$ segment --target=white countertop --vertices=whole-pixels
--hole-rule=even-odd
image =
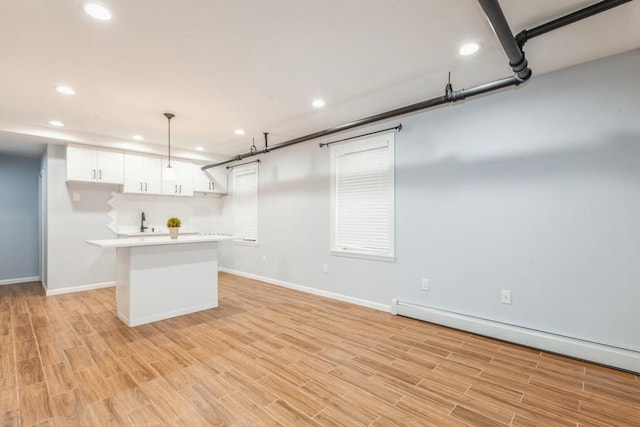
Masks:
[[[150,237],[157,236],[168,236],[170,233],[164,230],[158,230],[156,231],[147,231],[143,232],[137,231],[120,231],[116,234],[119,236],[133,237],[137,237],[150,236]],[[180,230],[180,235],[191,235],[200,234],[196,231],[186,231]]]
[[[209,234],[207,235],[179,235],[177,239],[172,239],[168,236],[153,235],[141,237],[133,237],[116,239],[94,240],[88,240],[87,243],[103,248],[131,247],[144,246],[170,245],[181,244],[214,242],[238,239],[240,237],[233,236]]]

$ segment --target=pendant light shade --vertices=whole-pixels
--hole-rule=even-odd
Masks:
[[[170,145],[171,137],[171,132],[170,121],[175,115],[171,113],[164,113],[164,115],[168,121],[168,163],[166,167],[163,171],[163,179],[168,180],[176,180],[176,175],[175,170],[171,164],[171,143]]]

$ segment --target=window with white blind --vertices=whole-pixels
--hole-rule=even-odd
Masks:
[[[239,167],[233,169],[233,176],[234,189],[233,191],[235,224],[236,234],[241,237],[244,242],[252,242],[257,244],[258,238],[258,163]]]
[[[394,261],[394,133],[390,132],[338,145],[332,145],[330,149],[331,165],[331,250],[333,254]]]

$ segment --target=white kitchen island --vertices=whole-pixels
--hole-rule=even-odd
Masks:
[[[233,240],[238,237],[215,235],[180,235],[177,240],[162,236],[137,237],[103,240],[91,240],[86,242],[102,248],[116,248],[116,271],[117,316],[129,326],[136,326],[156,321],[212,308],[218,307],[218,241]]]

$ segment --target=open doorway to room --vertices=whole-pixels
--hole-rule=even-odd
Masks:
[[[41,258],[41,237],[42,215],[41,198],[42,192],[40,179],[41,169],[41,155],[44,145],[24,147],[20,144],[17,150],[14,146],[0,141],[0,265],[0,285],[4,285],[40,281],[42,269]]]

